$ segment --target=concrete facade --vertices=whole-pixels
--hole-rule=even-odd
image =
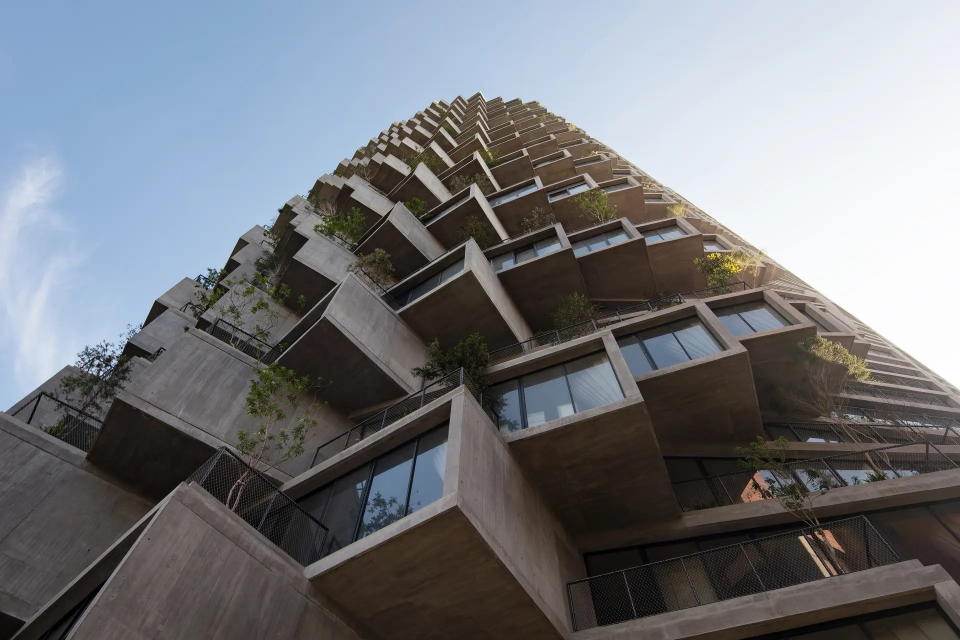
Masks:
[[[458,638],[752,638],[927,603],[937,639],[960,636],[960,394],[950,384],[666,185],[539,103],[474,95],[435,101],[379,133],[279,209],[276,219],[240,234],[219,277],[184,278],[158,297],[123,350],[134,370],[101,414],[88,416],[90,447],[64,434],[83,399],[65,394],[60,380],[82,370],[66,367],[0,417],[0,639],[115,638],[252,638],[356,640]],[[861,358],[872,378],[828,389],[828,409],[811,413],[783,407],[779,393],[820,389],[798,363],[799,343],[819,336]],[[750,482],[803,482],[812,467],[833,483],[811,501],[819,531],[776,499],[765,499]],[[280,394],[268,420],[249,390],[264,369],[323,381],[296,395],[296,410]],[[439,378],[419,378],[433,342],[449,351],[474,332],[485,342],[490,361],[450,363]],[[787,437],[780,476],[738,467],[738,448],[758,438]],[[747,253],[755,264],[717,286],[697,259],[733,250]],[[293,451],[250,456],[240,435],[260,429]],[[833,533],[851,521],[861,533]],[[677,596],[677,585],[689,587],[694,599]],[[571,308],[572,293],[590,306]]]

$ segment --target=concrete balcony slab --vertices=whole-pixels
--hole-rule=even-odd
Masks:
[[[402,279],[444,254],[444,248],[414,215],[401,203],[397,203],[379,224],[374,225],[360,241],[356,249],[356,255],[369,254],[377,249],[381,249],[389,254],[394,269],[395,277]]]

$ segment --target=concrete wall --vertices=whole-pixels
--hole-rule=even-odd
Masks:
[[[81,452],[8,416],[0,415],[0,568],[0,612],[23,620],[31,616],[70,581],[152,506],[151,502],[127,490],[88,464]]]
[[[71,635],[72,640],[101,640],[108,637],[129,640],[159,640],[196,638],[232,640],[262,638],[312,638],[328,640],[357,640],[361,638],[325,601],[303,576],[302,568],[260,537],[254,530],[203,491],[192,485],[179,488],[155,517],[84,614]]]

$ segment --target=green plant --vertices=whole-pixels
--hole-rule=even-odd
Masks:
[[[361,238],[367,227],[365,214],[357,207],[343,211],[333,211],[321,216],[321,222],[314,226],[314,232],[353,245]]]
[[[563,296],[550,316],[554,329],[561,330],[596,319],[598,315],[597,309],[583,293],[573,292]]]
[[[448,121],[444,121],[441,125],[444,130],[455,140],[458,136],[458,134],[452,125]]]
[[[528,215],[523,218],[520,224],[522,233],[526,233],[538,230],[556,223],[556,218],[554,214],[539,206],[533,208]]]
[[[414,197],[404,202],[404,205],[412,214],[418,218],[423,218],[428,209],[427,202],[422,199],[417,197]]]
[[[351,272],[362,274],[368,278],[380,287],[385,289],[391,286],[395,283],[395,279],[394,274],[395,270],[391,260],[390,254],[382,248],[376,248],[371,252],[360,255],[355,263],[349,267]]]
[[[401,158],[411,169],[415,169],[418,164],[423,164],[434,173],[439,173],[447,168],[439,157],[429,153],[425,150],[418,152],[410,150],[404,153]]]
[[[811,361],[839,365],[843,369],[846,379],[850,380],[865,381],[869,380],[870,376],[865,360],[850,353],[843,345],[819,336],[807,338],[799,344],[799,350]]]
[[[231,488],[225,501],[228,508],[236,509],[246,485],[254,476],[254,472],[271,465],[277,465],[303,454],[305,440],[310,430],[316,426],[316,421],[312,416],[321,403],[317,395],[324,385],[321,379],[312,380],[309,376],[299,376],[292,370],[273,362],[268,366],[257,370],[248,390],[245,400],[246,413],[255,419],[257,426],[253,431],[239,430],[236,436],[236,448],[248,466]]]
[[[595,188],[584,192],[579,193],[572,197],[572,201],[576,204],[582,215],[590,220],[597,222],[603,222],[615,218],[617,209],[616,205],[610,202],[607,192],[601,188]]]
[[[477,243],[482,250],[497,243],[499,239],[490,223],[478,215],[471,215],[464,220],[461,227],[461,241],[465,241],[472,237]]]
[[[75,407],[84,413],[100,413],[111,403],[119,390],[126,384],[131,372],[131,360],[122,353],[128,340],[139,331],[139,326],[129,326],[116,343],[104,340],[96,344],[85,346],[77,355],[77,359],[74,365],[79,371],[61,378],[59,384],[59,390],[71,399]]]
[[[676,217],[683,217],[685,210],[685,205],[681,203],[670,203],[666,208],[668,212],[672,215]]]
[[[480,151],[480,154],[487,166],[491,168],[497,165],[500,161],[501,154],[495,149],[489,148],[485,148]]]
[[[751,254],[741,249],[731,251],[707,253],[704,257],[695,258],[694,263],[698,270],[705,276],[707,287],[722,289],[721,293],[728,291],[728,287],[736,280],[737,276],[746,270],[751,269],[755,270],[759,265],[758,259]]]
[[[466,188],[471,184],[477,184],[483,194],[487,195],[494,192],[494,186],[488,177],[483,172],[478,172],[470,176],[462,174],[456,175],[449,179],[447,186],[451,193],[457,193]]]
[[[425,383],[438,379],[462,367],[472,382],[479,385],[484,385],[485,372],[490,360],[489,350],[485,339],[480,333],[475,331],[468,335],[455,345],[447,349],[443,349],[438,340],[434,340],[428,345],[427,360],[422,367],[416,367],[411,370],[412,374],[423,379]]]

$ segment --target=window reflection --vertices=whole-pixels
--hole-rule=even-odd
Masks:
[[[659,327],[621,338],[617,341],[634,376],[707,356],[721,351],[721,347],[716,340],[697,319],[693,318]]]
[[[775,329],[790,325],[784,317],[764,302],[760,301],[723,308],[715,310],[717,316],[734,335],[746,335]]]

